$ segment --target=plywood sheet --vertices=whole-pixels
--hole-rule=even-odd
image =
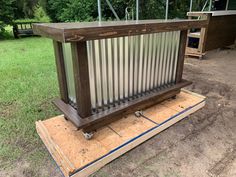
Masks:
[[[90,174],[103,166],[107,163],[114,159],[161,131],[195,111],[201,108],[204,104],[198,105],[206,99],[204,97],[185,90],[177,95],[176,99],[170,99],[143,111],[144,117],[137,118],[132,114],[127,116],[100,129],[95,132],[94,137],[90,140],[85,139],[81,131],[78,131],[74,125],[64,119],[63,115],[52,118],[42,121],[36,121],[36,128],[39,135],[54,159],[62,171],[65,176],[86,176]],[[160,124],[169,120],[171,120],[164,124],[159,127]],[[174,120],[176,115],[179,116]]]

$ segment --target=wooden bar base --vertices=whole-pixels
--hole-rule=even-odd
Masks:
[[[180,92],[181,88],[191,84],[192,82],[185,80],[181,80],[180,82],[167,88],[163,89],[159,91],[153,92],[145,96],[140,97],[115,107],[111,107],[111,108],[85,118],[80,117],[75,109],[69,104],[64,103],[61,99],[57,99],[53,102],[62,112],[66,117],[69,120],[79,129],[83,129],[84,132],[90,132],[95,130],[116,120],[117,120],[123,116],[125,116],[130,113],[132,113],[139,110],[144,109],[174,96]]]
[[[183,90],[177,95],[176,99],[170,99],[142,111],[145,117],[137,117],[131,114],[97,130],[91,140],[86,140],[83,135],[82,130],[78,130],[70,121],[66,121],[63,115],[55,117],[42,121],[37,121],[36,126],[37,132],[62,172],[66,176],[81,177],[90,175],[105,165],[128,151],[172,125],[203,107],[205,104],[205,97],[185,90]]]

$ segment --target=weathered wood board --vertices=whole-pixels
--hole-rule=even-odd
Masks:
[[[62,172],[66,176],[81,177],[90,175],[111,161],[155,135],[201,108],[205,105],[205,97],[183,89],[180,94],[177,95],[176,99],[170,99],[143,111],[144,117],[140,117],[138,118],[131,114],[96,131],[92,140],[86,140],[83,135],[70,121],[66,121],[62,115],[45,120],[36,122],[36,128],[40,137]]]

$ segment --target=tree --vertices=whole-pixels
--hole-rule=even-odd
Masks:
[[[14,10],[13,3],[16,1],[14,0],[0,0],[0,21],[6,24],[10,24],[14,18]]]
[[[173,0],[169,1],[169,13],[168,18],[172,19],[175,18],[186,18],[186,15],[189,10],[189,0]]]
[[[4,27],[9,24],[12,24],[12,22],[14,18],[14,11],[13,2],[14,4],[15,0],[0,0],[0,5],[1,3],[0,8],[0,37],[2,36],[5,31]]]
[[[47,13],[53,22],[60,22],[60,18],[61,12],[65,7],[69,1],[70,0],[47,0],[45,4],[46,4],[45,8]]]
[[[139,9],[140,15],[140,19],[163,19],[165,16],[165,0],[158,0],[160,1],[154,0],[140,0]]]
[[[42,22],[50,22],[51,20],[50,19],[47,15],[42,6],[38,5],[37,4],[34,8],[34,17],[37,21]]]
[[[94,3],[94,0],[81,0],[77,1],[73,0],[69,0],[66,5],[66,7],[64,7],[60,13],[62,14],[59,16],[59,20],[62,21],[92,21],[94,18],[93,13],[95,9],[96,5],[96,3]]]
[[[96,0],[48,0],[46,3],[46,11],[47,13],[54,22],[74,21],[90,21],[94,19],[94,11],[96,11]]]
[[[16,19],[23,18],[33,18],[34,16],[34,9],[37,4],[38,4],[39,0],[16,0],[15,5],[16,6],[15,10],[14,14],[15,12],[15,17]]]

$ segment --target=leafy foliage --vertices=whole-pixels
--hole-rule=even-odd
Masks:
[[[11,23],[14,17],[14,12],[13,14],[14,10],[13,3],[16,1],[14,0],[0,0],[0,21],[4,23]]]
[[[46,1],[45,2],[45,6],[44,6],[46,10],[47,13],[52,20],[52,21],[56,22],[60,21],[61,12],[65,10],[63,10],[67,5],[68,2],[69,4],[69,0],[48,0]]]
[[[36,21],[43,22],[50,22],[51,21],[49,17],[47,15],[42,6],[38,5],[36,5],[34,9],[34,17]]]
[[[34,18],[38,21],[47,22],[51,21],[54,22],[60,22],[83,21],[92,21],[97,20],[98,16],[97,7],[97,0],[0,0],[0,34],[4,29],[4,25],[12,23],[13,19],[30,19]],[[139,19],[161,19],[165,18],[166,0],[139,0]],[[136,8],[135,9],[136,0],[109,0],[120,19],[125,20],[125,9],[129,8],[130,15],[130,19],[135,18],[135,14]],[[189,0],[169,0],[169,8],[168,17],[172,19],[175,18],[186,18],[186,13],[189,9]],[[108,5],[106,0],[101,0],[101,4],[102,16],[103,20],[115,20],[115,17]],[[205,0],[193,0],[193,10],[197,11],[201,10],[204,5]]]
[[[16,19],[23,18],[33,18],[34,16],[34,8],[38,3],[39,0],[15,0],[14,7],[15,5],[15,12],[14,10],[15,17]]]
[[[145,0],[147,1],[142,0],[141,2],[140,0],[140,6],[139,4],[140,10],[139,8],[140,16],[139,14],[140,18],[141,19],[160,19],[165,17],[165,0],[155,1],[157,0]]]
[[[96,20],[98,16],[97,9],[97,0],[42,0],[46,2],[45,3],[46,10],[51,19],[56,22],[67,21],[87,21]],[[139,0],[139,15],[140,19],[161,19],[165,18],[165,14],[166,0]],[[186,18],[186,14],[189,9],[189,0],[169,0],[169,18]],[[136,0],[109,0],[120,19],[125,19],[125,10],[128,6],[128,8],[132,9],[134,15],[136,10],[135,5]],[[101,0],[101,7],[103,20],[115,19],[113,14],[106,2],[106,0]],[[194,0],[193,3],[193,10],[201,10],[206,0]]]
[[[94,3],[94,0],[81,0],[77,1],[73,0],[68,0],[66,3],[66,4],[62,10],[61,10],[59,18],[60,21],[89,21],[93,20],[94,16],[93,15],[94,9],[96,9],[96,3]]]
[[[13,14],[14,10],[13,3],[16,1],[14,0],[0,0],[0,38],[3,38],[5,36],[6,30],[5,32],[5,27],[7,24],[11,24],[14,18],[14,12]]]

